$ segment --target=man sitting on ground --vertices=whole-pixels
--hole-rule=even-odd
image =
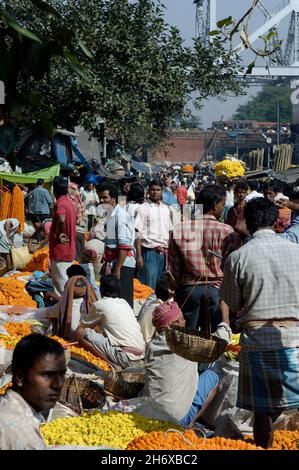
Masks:
[[[57,341],[39,334],[31,334],[21,339],[14,349],[12,361],[12,389],[0,398],[0,450],[39,450],[46,449],[46,445],[39,431],[39,426],[44,420],[43,413],[54,407],[60,396],[64,382],[66,367],[64,349]]]
[[[169,415],[178,420],[185,426],[189,426],[199,415],[212,399],[215,393],[219,378],[213,371],[207,370],[198,375],[198,363],[190,361],[171,352],[167,343],[165,333],[166,326],[185,326],[185,320],[182,312],[179,308],[176,302],[166,302],[156,308],[153,314],[153,324],[156,330],[154,335],[146,350],[145,363],[146,373],[145,384],[143,395],[154,399]]]
[[[160,305],[166,301],[174,301],[175,286],[175,282],[173,278],[169,272],[163,272],[159,280],[156,285],[155,293],[150,295],[146,300],[140,311],[138,318],[138,322],[140,325],[143,336],[146,344],[149,343],[153,336],[155,331],[152,320],[153,313],[156,307]]]
[[[73,339],[79,342],[79,344],[97,356],[103,356],[110,361],[118,365],[122,368],[128,367],[138,360],[143,359],[144,355],[145,344],[140,327],[130,306],[125,300],[120,298],[120,281],[116,276],[108,274],[101,277],[100,292],[102,298],[95,302],[90,313],[73,334]]]

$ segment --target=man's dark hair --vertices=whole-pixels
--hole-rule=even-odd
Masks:
[[[86,271],[84,269],[81,265],[71,265],[66,271],[66,273],[69,279],[72,277],[77,276],[82,276],[87,277]]]
[[[135,182],[130,186],[130,188],[128,194],[128,202],[133,201],[137,203],[139,203],[143,202],[144,198],[144,188],[141,183]]]
[[[13,384],[12,388],[16,391],[18,387],[16,383],[16,375],[18,374],[25,375],[40,357],[49,354],[57,357],[64,354],[64,349],[61,344],[49,337],[37,333],[33,333],[22,338],[17,344],[13,352],[12,363],[12,373],[13,375],[12,380]]]
[[[44,179],[40,178],[38,179],[37,180],[37,185],[39,186],[44,184]]]
[[[196,204],[202,204],[203,206],[203,213],[205,214],[211,210],[214,209],[214,206],[226,197],[226,192],[224,187],[220,185],[215,185],[209,184],[211,185],[206,185],[199,193],[197,197]]]
[[[116,186],[110,183],[102,183],[98,188],[98,194],[104,191],[108,191],[110,197],[115,199],[117,202],[118,196],[118,190]]]
[[[259,182],[257,181],[249,181],[248,183],[251,191],[257,191],[259,188]]]
[[[55,196],[60,196],[67,195],[68,193],[68,180],[60,176],[58,176],[54,178],[53,183],[53,191]]]
[[[154,179],[150,181],[149,186],[150,189],[153,186],[160,186],[162,190],[163,188],[163,184],[161,180],[157,178],[154,178]]]
[[[184,179],[182,182],[181,180],[181,185],[184,186],[186,185]]]
[[[243,190],[248,191],[249,187],[247,183],[244,181],[240,181],[236,184],[235,188],[235,192],[240,191],[238,190]]]
[[[250,233],[254,233],[258,228],[272,227],[275,223],[278,217],[278,208],[274,205],[272,201],[264,198],[255,198],[250,201],[246,205],[244,210],[244,214],[247,227]]]
[[[111,274],[106,274],[101,277],[100,284],[100,290],[102,297],[107,297],[116,298],[120,296],[120,281],[115,275]]]
[[[290,193],[289,198],[291,201],[298,200],[299,200],[299,191],[294,191]]]
[[[265,191],[272,191],[276,193],[280,192],[282,190],[282,186],[277,183],[273,182],[267,183],[265,183],[263,189]]]
[[[162,273],[159,279],[156,284],[155,292],[157,298],[165,302],[169,299],[169,290],[175,290],[176,284],[174,279],[170,273],[166,272]]]

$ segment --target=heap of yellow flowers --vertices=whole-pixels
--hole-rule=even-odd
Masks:
[[[245,172],[245,168],[243,164],[240,160],[233,158],[232,160],[230,159],[225,159],[215,165],[215,172],[217,177],[224,177],[231,178],[240,177],[244,176]]]
[[[225,350],[224,354],[229,360],[238,361],[240,353],[241,347],[239,343],[240,343],[240,334],[232,334],[231,336],[231,340],[227,347],[226,348],[226,352]]]
[[[105,413],[95,411],[91,413],[85,414],[81,417],[67,418],[63,418],[55,420],[45,425],[42,425],[40,429],[47,445],[68,445],[91,446],[107,446],[119,449],[125,449],[132,440],[137,437],[151,432],[154,430],[161,431],[165,431],[170,428],[178,428],[173,423],[149,419],[134,413],[123,413],[114,411]],[[179,427],[178,429],[184,430]]]
[[[0,334],[0,347],[1,347],[5,349],[13,350],[22,337],[23,336],[14,335]]]

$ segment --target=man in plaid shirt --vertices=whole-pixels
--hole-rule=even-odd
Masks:
[[[268,448],[273,444],[272,422],[285,410],[299,408],[299,382],[298,378],[299,362],[299,246],[274,233],[274,225],[278,216],[278,210],[271,201],[260,197],[248,203],[244,212],[247,228],[253,236],[246,244],[228,257],[224,267],[224,276],[220,291],[221,298],[237,316],[237,324],[241,329],[241,348],[237,406],[252,411],[254,415],[254,437],[256,445]]]
[[[208,185],[198,193],[197,208],[202,204],[203,215],[196,216],[196,220],[188,220],[181,223],[176,226],[170,241],[169,252],[169,268],[178,285],[176,299],[184,314],[187,327],[196,329],[205,327],[204,317],[205,312],[209,312],[213,331],[215,331],[222,318],[219,306],[219,295],[218,291],[223,277],[222,267],[222,260],[232,251],[239,247],[239,239],[230,226],[219,222],[226,200],[226,191],[221,185]]]

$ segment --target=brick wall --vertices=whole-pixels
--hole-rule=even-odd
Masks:
[[[167,160],[173,162],[197,162],[203,160],[205,149],[205,132],[197,131],[184,131],[172,133],[165,141],[163,147],[157,148],[152,151],[150,155],[150,161],[154,161],[161,162]]]

